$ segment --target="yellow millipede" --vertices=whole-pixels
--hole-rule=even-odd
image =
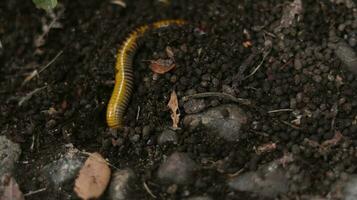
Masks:
[[[109,127],[114,129],[123,127],[123,119],[125,112],[127,106],[131,95],[133,90],[133,83],[134,79],[133,72],[132,68],[133,58],[138,47],[138,40],[144,33],[150,29],[156,29],[166,27],[172,25],[184,25],[186,22],[183,20],[162,20],[148,25],[144,25],[131,32],[122,45],[117,54],[116,63],[115,85],[110,99],[107,107],[106,120]]]

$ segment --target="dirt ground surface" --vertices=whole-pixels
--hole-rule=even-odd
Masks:
[[[203,0],[199,1],[175,0],[165,2],[154,0],[126,1],[126,8],[106,0],[75,1],[71,0],[62,0],[55,10],[49,14],[35,7],[31,1],[16,0],[0,1],[0,134],[21,145],[22,155],[16,167],[15,177],[24,193],[48,187],[48,183],[41,175],[41,169],[60,155],[72,144],[77,149],[88,152],[100,152],[115,168],[131,168],[137,176],[135,184],[136,199],[153,199],[150,193],[143,186],[144,181],[158,199],[182,199],[194,195],[208,195],[215,199],[264,199],[245,192],[235,191],[227,185],[227,180],[246,171],[252,171],[269,162],[290,156],[284,167],[289,175],[289,192],[279,195],[278,199],[299,199],[324,198],[331,194],[337,182],[357,170],[357,92],[357,78],[345,66],[332,47],[335,40],[343,40],[356,51],[356,38],[357,32],[356,7],[347,3],[325,0],[304,0],[301,8],[288,1],[272,0],[246,1],[232,0]],[[192,130],[186,127],[182,120],[186,115],[182,96],[206,92],[227,93],[250,101],[251,105],[240,105],[250,118],[239,141],[230,141],[208,134],[209,130],[202,128]],[[190,23],[181,27],[174,26],[150,31],[140,39],[142,43],[134,59],[135,87],[125,118],[126,129],[117,132],[108,129],[105,119],[106,107],[113,88],[115,57],[120,44],[135,27],[161,19],[184,19]],[[163,160],[175,151],[187,153],[200,167],[191,183],[177,186],[172,192],[172,185],[162,184],[155,174]],[[172,90],[176,90],[179,100],[181,117],[176,144],[157,144],[157,138],[160,133],[172,124],[167,104]],[[155,78],[146,61],[167,57],[165,50],[168,46],[173,49],[176,66],[174,70]],[[48,190],[29,196],[25,199],[48,199],[55,191],[57,199],[65,199],[61,191]],[[205,109],[232,102],[224,98],[204,97]],[[40,74],[27,82],[23,81],[36,70]],[[263,149],[270,143],[274,148]]]

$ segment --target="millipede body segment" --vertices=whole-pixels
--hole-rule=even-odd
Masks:
[[[171,25],[182,25],[186,22],[182,20],[162,20],[149,25],[144,25],[131,32],[122,45],[117,54],[117,58],[115,68],[116,68],[115,81],[115,85],[107,109],[106,117],[107,123],[110,128],[123,128],[123,119],[126,108],[129,102],[130,97],[133,90],[134,77],[132,68],[133,58],[137,48],[138,48],[138,40],[147,30],[152,29],[156,29],[165,27]]]

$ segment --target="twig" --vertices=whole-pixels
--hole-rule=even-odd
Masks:
[[[299,130],[301,130],[301,128],[294,125],[286,121],[282,120],[281,121],[282,123],[289,126],[294,129]]]
[[[186,101],[190,99],[200,98],[213,97],[217,97],[225,99],[233,102],[238,103],[245,105],[251,105],[251,104],[250,100],[241,98],[233,97],[235,96],[226,93],[212,92],[204,92],[206,93],[201,93],[185,96],[181,98],[183,99],[181,100]]]
[[[292,109],[277,109],[279,110],[274,110],[268,111],[268,113],[272,113],[285,112],[290,112],[294,110]]]
[[[140,115],[141,107],[139,105],[138,108],[136,117],[136,121],[138,121]]]
[[[18,106],[22,106],[24,102],[25,102],[32,98],[32,96],[44,89],[48,87],[46,86],[42,86],[44,87],[38,88],[29,93],[25,96],[20,99],[18,103]]]
[[[154,195],[146,183],[147,182],[143,182],[143,185],[145,189],[148,193],[150,196],[151,196],[155,199],[158,197]]]
[[[47,188],[42,188],[34,191],[30,191],[27,193],[23,195],[25,196],[29,196],[42,192],[47,190]]]
[[[244,80],[254,75],[260,68],[264,62],[266,58],[270,53],[272,48],[270,48],[266,53],[265,52],[261,61],[258,65],[252,72],[252,73],[242,79]]]
[[[34,77],[39,76],[39,74],[48,68],[63,52],[63,50],[62,50],[58,53],[57,53],[55,57],[47,64],[38,71],[39,70],[34,70],[30,75],[26,77],[22,84],[23,87],[27,82],[31,81]]]
[[[59,57],[63,52],[63,50],[62,50],[58,53],[57,53],[55,57],[46,65],[38,72],[39,74],[45,70]]]
[[[233,178],[241,174],[244,170],[244,168],[242,168],[232,174],[227,174],[227,175],[229,178]]]

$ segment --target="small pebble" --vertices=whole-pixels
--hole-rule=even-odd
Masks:
[[[0,177],[6,173],[10,173],[11,174],[13,172],[15,165],[19,158],[21,153],[20,145],[11,141],[5,136],[0,136]]]
[[[133,190],[135,178],[136,177],[134,171],[130,169],[121,169],[123,170],[118,170],[113,174],[109,188],[108,193],[109,199],[112,200],[121,200],[132,199],[133,194]]]
[[[184,184],[190,183],[194,178],[194,173],[197,169],[197,166],[195,162],[185,153],[176,152],[172,154],[161,164],[161,165],[158,170],[158,177],[161,181],[165,183]]]
[[[170,129],[166,129],[159,135],[158,140],[158,144],[163,145],[161,144],[170,143],[177,144],[177,140],[178,140],[176,132]]]

